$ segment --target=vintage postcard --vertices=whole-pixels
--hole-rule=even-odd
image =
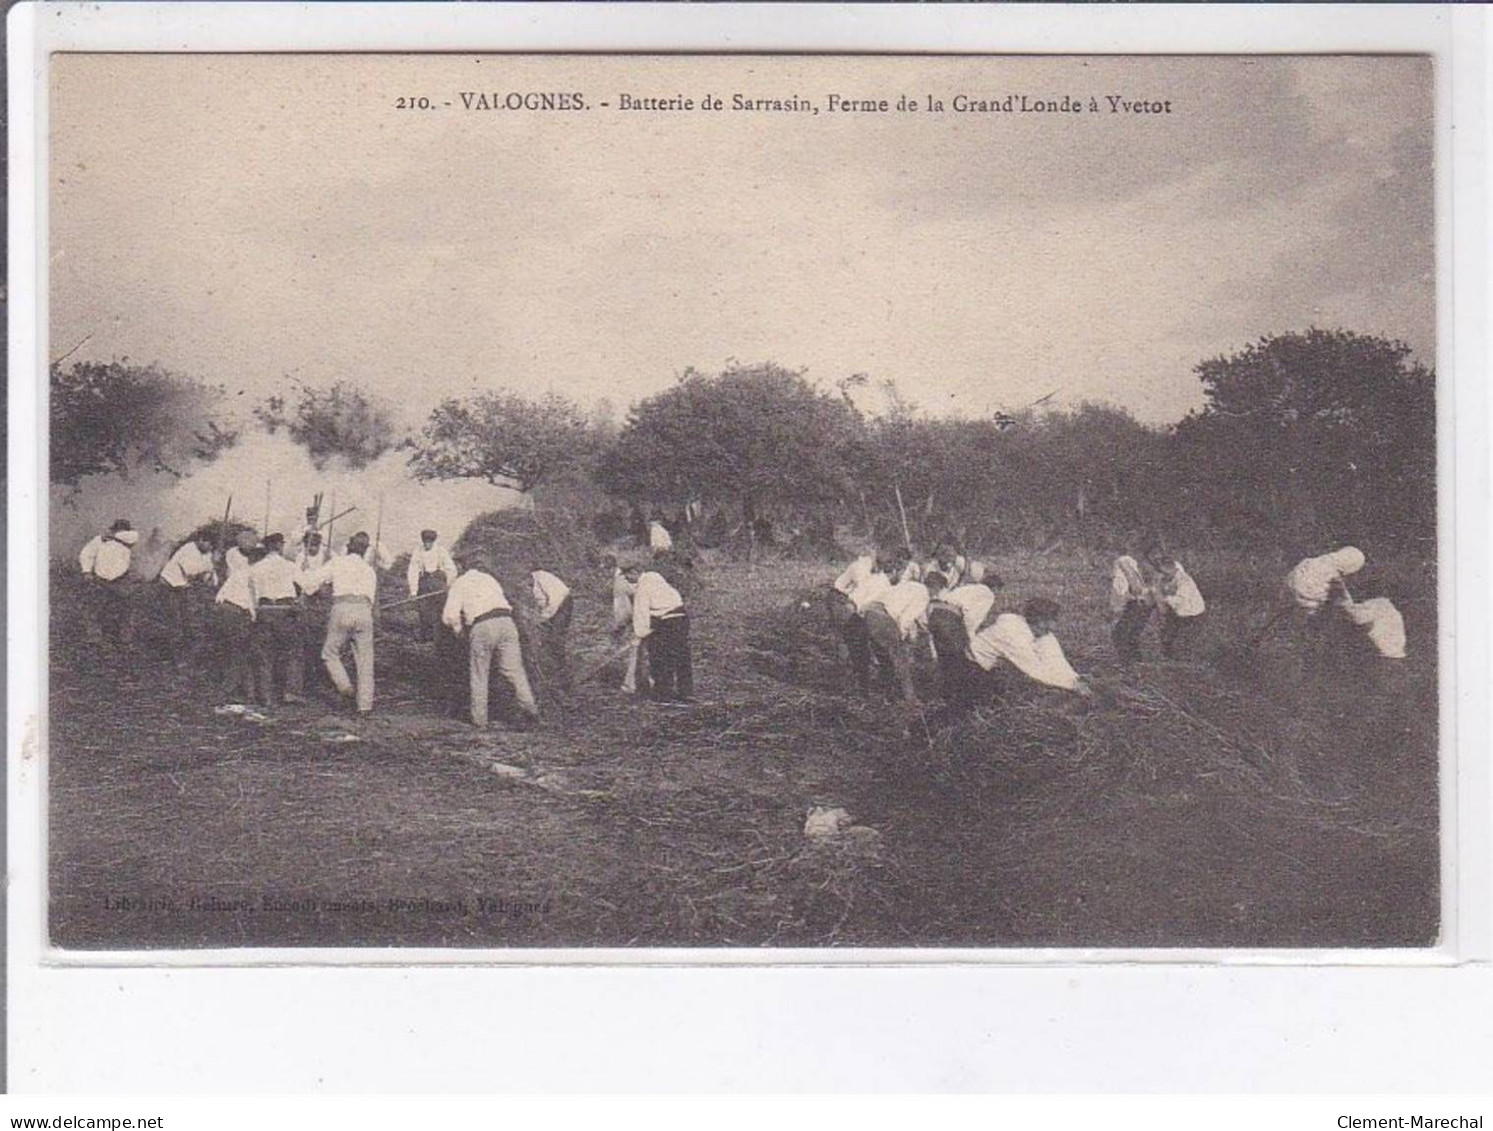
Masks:
[[[1294,56],[125,54],[54,54],[48,106],[49,499],[46,936],[60,952],[289,948],[611,949],[855,951],[1042,948],[1434,948],[1443,938],[1439,773],[1435,68],[1423,55]]]

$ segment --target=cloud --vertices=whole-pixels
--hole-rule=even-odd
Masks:
[[[1430,63],[1392,58],[927,59],[649,59],[176,57],[70,57],[56,72],[52,325],[59,341],[94,333],[89,352],[151,360],[260,396],[290,373],[314,381],[346,376],[397,396],[414,417],[438,397],[496,384],[626,402],[664,387],[684,366],[769,358],[829,379],[860,371],[897,379],[921,403],[976,413],[1062,388],[1064,399],[1107,398],[1157,422],[1180,417],[1199,397],[1192,364],[1266,333],[1318,323],[1407,338],[1425,360],[1433,359]],[[390,109],[394,92],[454,93],[469,88],[660,92],[866,97],[908,93],[1171,98],[1170,116],[836,115],[411,114]]]

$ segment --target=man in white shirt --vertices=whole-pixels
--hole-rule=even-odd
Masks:
[[[427,641],[433,641],[441,621],[443,603],[442,599],[425,595],[443,592],[458,577],[457,567],[448,550],[438,542],[435,529],[426,529],[421,531],[421,545],[412,552],[406,574],[410,598],[425,597],[417,603],[421,638]]]
[[[132,629],[128,588],[128,576],[132,560],[132,547],[137,544],[139,536],[128,520],[120,519],[111,524],[109,531],[90,540],[80,552],[79,559],[80,571],[91,584],[87,601],[91,615],[90,636],[97,634],[112,643],[127,647],[132,637]]]
[[[969,654],[984,671],[992,671],[1005,662],[1036,683],[1086,696],[1091,693],[1088,685],[1069,664],[1053,632],[1060,610],[1056,602],[1046,598],[1033,598],[1024,604],[1022,615],[1003,613],[971,638]]]
[[[1285,575],[1281,601],[1252,638],[1251,647],[1257,645],[1284,619],[1305,636],[1305,645],[1314,652],[1331,647],[1332,625],[1341,623],[1333,617],[1321,615],[1322,611],[1331,608],[1338,585],[1343,594],[1348,594],[1346,578],[1362,569],[1366,560],[1362,551],[1352,546],[1344,546],[1323,555],[1302,560]]]
[[[303,694],[331,685],[320,659],[331,602],[331,594],[324,589],[320,592],[308,593],[302,585],[306,575],[317,570],[328,561],[329,554],[321,532],[308,525],[297,541],[299,547],[294,563],[298,572],[297,586],[300,609],[299,622]],[[315,509],[308,509],[308,520],[314,521]]]
[[[603,560],[603,566],[610,569],[612,578],[611,586],[613,599],[611,629],[614,640],[620,641],[625,637],[629,646],[621,690],[630,694],[637,693],[640,680],[645,692],[649,689],[646,661],[640,662],[643,656],[642,643],[632,632],[634,583],[630,581],[615,555],[607,553]]]
[[[1286,588],[1295,605],[1309,616],[1315,615],[1327,605],[1335,582],[1342,583],[1346,592],[1345,578],[1361,570],[1366,560],[1362,551],[1352,546],[1346,546],[1321,556],[1302,560],[1287,575]]]
[[[332,599],[321,657],[326,670],[339,694],[345,697],[355,697],[358,713],[371,713],[374,696],[374,639],[373,610],[376,599],[377,577],[375,570],[365,559],[370,544],[366,532],[358,532],[348,541],[345,554],[334,557],[317,569],[302,575],[301,587],[312,594],[330,582]],[[356,692],[342,660],[342,651],[350,642],[353,648],[357,679]]]
[[[256,545],[243,553],[243,567],[231,572],[219,588],[215,598],[215,615],[218,626],[218,644],[224,651],[224,673],[221,684],[221,694],[225,703],[252,701],[255,697],[254,634],[258,602],[253,583],[253,564],[261,560],[264,550]]]
[[[1365,630],[1368,639],[1380,657],[1397,660],[1406,658],[1406,634],[1402,615],[1389,598],[1377,597],[1355,602],[1342,580],[1335,580],[1332,587],[1332,601],[1351,623]]]
[[[930,599],[927,615],[927,626],[934,645],[939,666],[942,695],[952,710],[960,711],[972,705],[978,681],[977,670],[968,655],[969,642],[982,626],[994,604],[995,592],[989,585],[975,583],[949,588],[942,574],[936,571],[927,576],[926,583]]]
[[[200,619],[200,608],[194,600],[198,592],[209,592],[214,575],[211,540],[203,534],[194,540],[189,539],[172,553],[158,575],[172,651],[178,667],[188,666]]]
[[[250,564],[247,553],[259,544],[257,536],[252,529],[244,528],[236,536],[235,545],[229,548],[225,555],[226,574],[230,576],[235,573],[247,568]]]
[[[275,532],[265,537],[263,558],[249,567],[257,601],[257,618],[254,636],[261,702],[271,706],[275,701],[277,681],[282,702],[302,703],[304,688],[303,646],[300,621],[299,582],[304,574],[284,556],[284,536]]]
[[[458,637],[465,634],[468,640],[468,671],[471,721],[479,728],[487,727],[490,671],[495,657],[499,673],[510,686],[521,715],[520,729],[528,729],[538,722],[539,712],[524,665],[521,643],[512,608],[499,582],[486,569],[473,567],[460,574],[448,588],[442,614],[442,622]]]
[[[859,610],[852,597],[853,593],[868,581],[877,570],[875,554],[868,550],[855,558],[833,581],[826,595],[830,620],[837,633],[837,647],[841,660],[849,665],[854,674],[869,665],[869,654]]]
[[[867,552],[857,557],[833,582],[829,597],[832,621],[840,631],[844,656],[862,693],[870,691],[870,668],[873,659],[864,619],[865,610],[891,588],[890,562]]]
[[[562,694],[570,694],[571,682],[567,651],[567,642],[573,614],[573,605],[570,588],[557,575],[533,564],[530,576],[532,593],[545,660],[545,672]]]
[[[898,684],[904,703],[914,705],[918,699],[913,685],[911,646],[926,625],[929,602],[929,591],[923,583],[909,578],[891,586],[879,598],[868,605],[863,615],[871,649],[881,663],[884,671],[890,671]]]
[[[633,634],[646,648],[654,699],[687,702],[693,699],[693,676],[689,634],[690,620],[682,595],[660,572],[631,565],[625,573],[635,586],[633,598]]]
[[[1157,578],[1154,588],[1156,607],[1161,618],[1160,639],[1163,655],[1170,659],[1178,658],[1192,650],[1201,631],[1206,606],[1199,587],[1178,560],[1158,549],[1147,556]]]

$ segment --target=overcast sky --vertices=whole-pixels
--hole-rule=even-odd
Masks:
[[[1056,388],[1062,403],[1104,398],[1155,422],[1175,420],[1200,401],[1192,365],[1270,333],[1321,325],[1401,338],[1434,364],[1431,63],[1414,59],[945,59],[61,56],[54,60],[51,281],[54,356],[92,334],[75,358],[151,360],[255,399],[287,383],[349,377],[394,399],[414,417],[440,397],[497,385],[624,405],[667,386],[686,365],[715,370],[729,359],[779,361],[827,382],[857,371],[893,380],[927,408],[969,414],[1020,406]],[[809,98],[819,115],[618,111],[619,96],[701,95]],[[548,113],[463,111],[459,92],[581,91],[592,110]],[[1099,113],[1068,114],[952,113],[953,94],[1099,99]],[[831,114],[828,94],[860,99],[933,94],[950,113]],[[1171,101],[1171,114],[1109,114],[1107,94]],[[429,96],[438,110],[396,110],[398,96]]]

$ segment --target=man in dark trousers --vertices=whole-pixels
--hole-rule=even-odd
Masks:
[[[633,634],[644,645],[653,682],[654,699],[688,702],[693,700],[693,678],[689,634],[689,618],[682,595],[659,571],[633,565],[625,572],[636,587],[633,599]]]
[[[407,571],[410,598],[443,592],[458,576],[458,567],[447,549],[438,543],[437,530],[426,529],[421,531],[421,545],[411,555]],[[417,603],[421,639],[427,642],[436,641],[443,608],[443,599],[431,596]]]
[[[568,637],[573,615],[573,604],[570,588],[557,575],[535,564],[531,568],[531,581],[532,593],[544,655],[544,674],[561,695],[568,695],[572,688],[567,649]]]
[[[938,571],[927,574],[926,583],[930,598],[927,622],[939,666],[941,693],[950,711],[958,715],[973,706],[983,681],[981,669],[968,657],[969,641],[981,627],[994,605],[994,588],[981,582],[949,587],[945,575]]]
[[[253,635],[259,680],[259,699],[267,706],[277,702],[298,703],[303,701],[303,645],[298,581],[301,575],[295,563],[283,556],[284,536],[273,532],[264,539],[264,556],[250,567],[256,602],[257,618]]]

